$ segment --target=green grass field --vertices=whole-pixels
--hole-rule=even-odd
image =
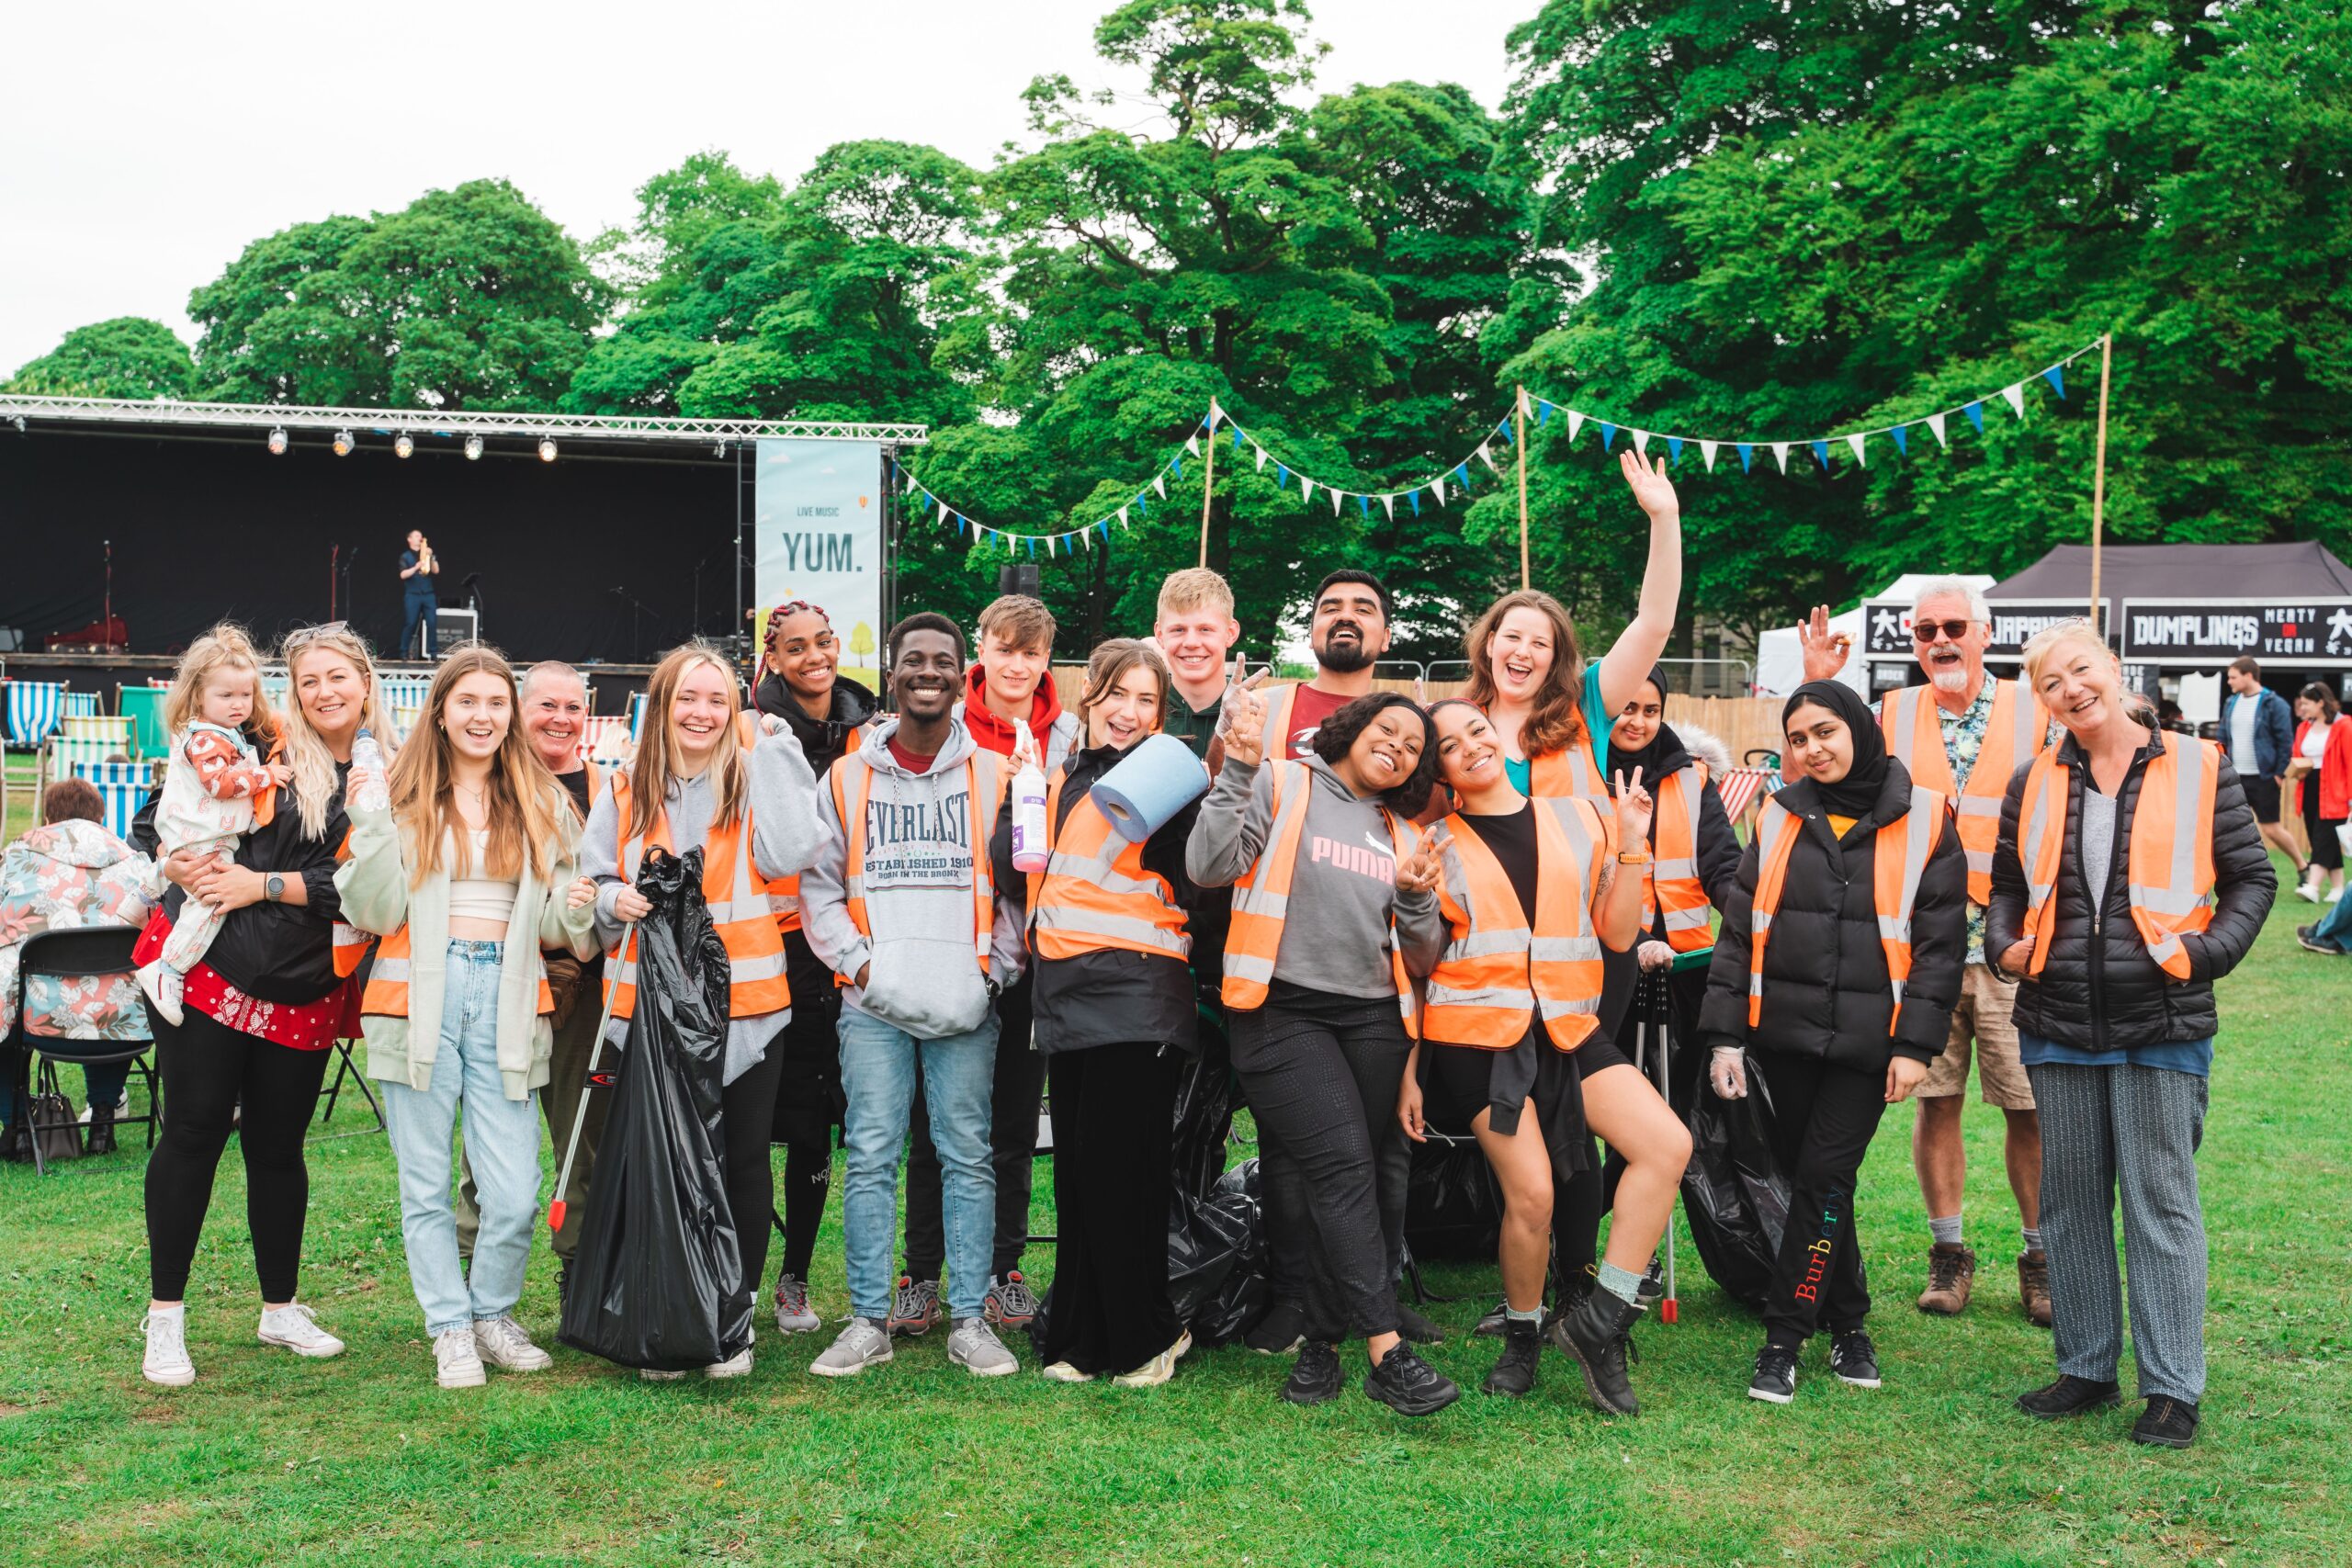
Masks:
[[[2290,935],[2310,907],[2283,900],[2256,956],[2232,980],[2202,1178],[2213,1261],[2207,1426],[2198,1448],[2177,1454],[2130,1446],[2128,1408],[2055,1428],[2017,1416],[2008,1401],[2050,1373],[2048,1338],[2021,1317],[2008,1269],[2018,1242],[1998,1164],[1997,1114],[1971,1108],[1970,1226],[1984,1263],[1977,1302],[1957,1321],[1913,1311],[1927,1235],[1907,1156],[1908,1111],[1891,1114],[1865,1168],[1860,1215],[1888,1386],[1871,1393],[1838,1385],[1815,1348],[1793,1406],[1774,1410],[1742,1396],[1758,1329],[1706,1282],[1685,1239],[1681,1323],[1639,1328],[1641,1417],[1612,1422],[1587,1407],[1572,1367],[1549,1354],[1537,1394],[1511,1404],[1475,1393],[1497,1347],[1465,1333],[1494,1285],[1488,1269],[1437,1269],[1449,1339],[1432,1359],[1471,1391],[1436,1419],[1406,1423],[1358,1394],[1305,1412],[1274,1398],[1287,1364],[1235,1348],[1193,1357],[1160,1391],[1048,1386],[1033,1372],[984,1383],[947,1366],[941,1334],[903,1347],[896,1363],[841,1385],[805,1373],[820,1338],[763,1336],[748,1382],[654,1386],[563,1349],[552,1371],[441,1393],[403,1268],[391,1158],[379,1134],[316,1141],[303,1295],[352,1348],[341,1360],[307,1364],[254,1343],[254,1292],[234,1151],[224,1165],[189,1296],[196,1385],[162,1392],[138,1375],[146,1281],[139,1143],[39,1181],[27,1166],[0,1168],[0,1562],[771,1563],[2335,1563],[2352,1558],[2352,1350],[2347,1350],[2346,1050],[2352,1035],[2352,966],[2301,953]],[[828,1228],[814,1285],[829,1317],[846,1310],[838,1233]],[[553,1343],[553,1263],[536,1254],[525,1319]],[[1037,1229],[1051,1230],[1049,1171],[1039,1171]],[[325,1134],[364,1125],[348,1101]],[[1040,1285],[1053,1269],[1049,1247],[1031,1254]]]

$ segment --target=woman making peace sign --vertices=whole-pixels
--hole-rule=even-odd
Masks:
[[[1257,1119],[1273,1134],[1288,1170],[1269,1169],[1267,1179],[1299,1182],[1315,1232],[1306,1341],[1283,1397],[1299,1404],[1336,1398],[1342,1380],[1335,1344],[1344,1332],[1364,1335],[1374,1365],[1364,1391],[1405,1415],[1429,1415],[1458,1398],[1458,1390],[1399,1340],[1385,1219],[1403,1195],[1379,1193],[1374,1173],[1381,1146],[1402,1136],[1392,1113],[1416,1023],[1409,974],[1428,971],[1444,935],[1436,901],[1437,861],[1406,818],[1429,792],[1435,761],[1426,714],[1402,694],[1379,691],[1336,710],[1317,729],[1310,760],[1265,763],[1264,698],[1237,686],[1227,697],[1224,764],[1187,843],[1186,870],[1204,887],[1236,884],[1222,993],[1231,1020],[1233,1062]]]

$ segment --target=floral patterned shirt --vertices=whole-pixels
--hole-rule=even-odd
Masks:
[[[160,886],[153,863],[96,823],[75,818],[29,829],[0,856],[0,1034],[12,1025],[22,942],[40,931],[101,926],[141,926],[155,908]],[[33,975],[25,983],[28,1033],[51,1037],[135,1043],[149,1039],[146,1007],[130,976],[70,978]]]
[[[1937,709],[1949,766],[1958,787],[1964,788],[1987,731],[1996,696],[1996,679],[1988,672],[1984,678],[1978,694],[1966,710],[1956,716],[1939,705]],[[1985,909],[1971,902],[1966,916],[1967,948],[1965,964],[1984,963]]]

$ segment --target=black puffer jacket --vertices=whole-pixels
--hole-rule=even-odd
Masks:
[[[2067,767],[2070,789],[2051,949],[2040,977],[2020,979],[2013,1017],[2018,1029],[2076,1048],[2094,1051],[2209,1039],[2219,1030],[2211,981],[2237,965],[2256,938],[2277,892],[2276,879],[2239,780],[2224,751],[2219,763],[2211,850],[2216,877],[2216,908],[2208,931],[2182,937],[2193,968],[2190,980],[2174,982],[2154,963],[2131,916],[2127,888],[2130,837],[2145,767],[2162,744],[2158,736],[2135,754],[2118,795],[2116,840],[2096,922],[2080,858],[2082,795],[2089,770],[2074,738],[2062,739],[2059,759]],[[1993,867],[1993,895],[1987,916],[1985,947],[1989,963],[2019,939],[2024,922],[2028,886],[2016,844],[2028,764],[2018,768],[2007,790]]]
[[[1882,1071],[1892,1053],[1931,1061],[1944,1047],[1951,1012],[1957,999],[1966,948],[1965,857],[1949,814],[1922,877],[1914,908],[1911,972],[1906,982],[1899,1025],[1890,1039],[1894,1002],[1874,905],[1875,832],[1908,812],[1912,780],[1899,761],[1892,761],[1872,811],[1837,840],[1809,781],[1792,784],[1773,797],[1803,820],[1766,951],[1761,1021],[1752,1034],[1747,1025],[1752,902],[1758,874],[1758,846],[1745,849],[1717,939],[1700,1028],[1707,1043],[1814,1057],[1857,1070]]]

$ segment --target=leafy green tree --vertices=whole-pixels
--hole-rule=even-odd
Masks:
[[[219,279],[192,295],[189,312],[203,330],[198,351],[198,381],[209,396],[242,401],[296,401],[427,409],[522,410],[553,408],[586,355],[591,333],[604,318],[609,296],[571,240],[506,181],[484,180],[428,193],[399,213],[300,225],[253,245]]]
[[[187,344],[165,324],[148,318],[122,317],[76,328],[67,333],[55,350],[21,367],[6,384],[6,390],[23,394],[138,400],[183,399],[189,395],[195,374],[194,361]]]
[[[2352,464],[2340,439],[2347,303],[2346,76],[2352,41],[2339,7],[2303,0],[2233,7],[2047,0],[1946,8],[1735,0],[1704,7],[1554,0],[1510,39],[1520,68],[1512,127],[1551,186],[1544,245],[1596,259],[1592,287],[1509,368],[1545,394],[1630,427],[1774,440],[1891,423],[1994,391],[2113,328],[2118,336],[2108,492],[2109,538],[2229,540],[2313,534],[2342,547],[2352,529]],[[1800,446],[1784,479],[1763,449],[1749,478],[1727,452],[1708,477],[1687,446],[1681,455],[1691,603],[1738,622],[1780,619],[1815,598],[1848,599],[1900,570],[2010,570],[2088,531],[2096,356],[2071,367],[2064,403],[2035,382],[2022,422],[1993,398],[1983,437],[1955,414],[1950,453],[1915,427],[1907,458],[1880,436],[1860,472],[1838,443],[1826,468]],[[1630,603],[1630,551],[1593,423],[1571,449],[1556,419],[1535,446],[1544,575],[1593,607]]]

